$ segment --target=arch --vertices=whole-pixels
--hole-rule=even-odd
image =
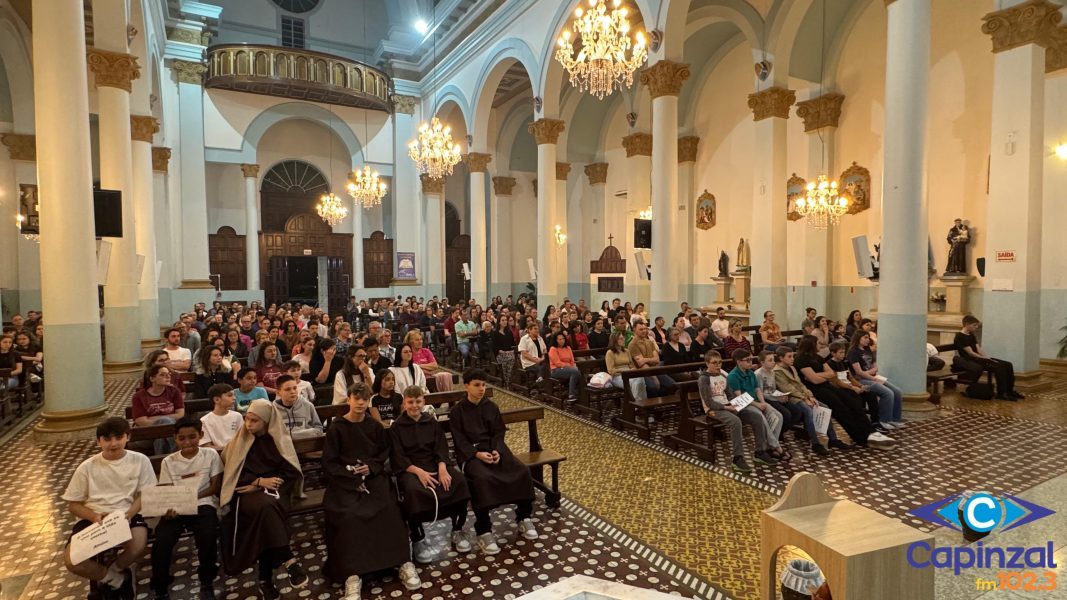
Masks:
[[[843,19],[830,39],[826,51],[826,60],[823,86],[829,90],[835,89],[837,84],[837,76],[843,56],[843,49],[852,31],[869,5],[866,1],[855,1],[848,9]]]
[[[696,104],[703,93],[703,89],[710,84],[710,79],[714,71],[722,60],[739,45],[744,43],[746,39],[743,34],[739,33],[719,47],[702,65],[691,80],[691,84],[681,94],[679,100],[680,131],[691,131],[693,127],[697,109]]]
[[[19,17],[5,6],[0,6],[0,52],[7,75],[11,97],[14,131],[18,133],[31,133],[35,131],[35,115],[33,93],[33,74],[28,43],[29,33]]]
[[[707,25],[718,22],[729,22],[734,24],[753,48],[760,48],[762,44],[761,39],[764,23],[758,12],[751,4],[742,0],[716,0],[715,4],[704,6],[690,12],[692,0],[670,0],[666,6],[666,12],[659,25],[664,32],[663,56],[670,60],[681,61],[685,59],[684,46],[689,37]]]
[[[452,102],[458,107],[463,118],[466,130],[466,125],[472,122],[472,115],[469,102],[461,89],[452,83],[443,87],[440,91],[436,93],[436,104],[433,108],[433,115],[439,114],[448,102]]]
[[[535,95],[542,97],[542,111],[535,118],[549,117],[556,118],[560,113],[560,95],[564,79],[564,68],[553,58],[557,47],[556,38],[570,19],[574,10],[581,0],[570,0],[560,4],[556,11],[544,43],[539,62],[540,70],[536,75]],[[652,0],[628,0],[629,5],[635,5],[642,18],[646,30],[653,28],[648,26],[654,23],[652,7]],[[534,73],[530,73],[533,82]],[[638,85],[636,80],[634,86]]]
[[[260,191],[273,191],[287,193],[317,194],[329,191],[329,185],[328,181],[319,169],[310,163],[301,160],[289,159],[278,162],[267,171],[260,183]]]
[[[233,227],[227,225],[223,225],[218,228],[216,235],[222,235],[234,237],[238,235]]]
[[[238,156],[234,156],[232,162],[256,163],[256,150],[264,134],[274,125],[282,121],[293,119],[302,119],[318,123],[338,136],[344,145],[352,164],[360,164],[363,160],[363,145],[349,126],[339,117],[318,105],[301,102],[288,102],[273,106],[261,112],[251,121],[243,134],[242,146]]]
[[[793,47],[802,22],[814,0],[794,0],[790,2],[776,4],[768,17],[769,26],[764,47],[769,55],[774,66],[770,76],[769,85],[787,85],[789,74],[790,60]]]
[[[474,147],[483,150],[488,148],[488,136],[489,114],[492,109],[492,102],[502,78],[515,62],[521,63],[533,86],[533,76],[541,70],[532,51],[524,41],[514,38],[508,38],[497,43],[491,51],[477,79],[481,84],[474,97],[473,118],[471,125]]]
[[[525,127],[532,117],[532,106],[519,104],[513,107],[501,121],[498,130],[498,134],[493,147],[495,155],[494,162],[497,172],[506,174],[514,170],[520,170],[536,172],[536,145],[532,143],[532,136]],[[513,165],[514,151],[521,136],[526,136],[533,147],[533,169],[522,168],[531,165]]]

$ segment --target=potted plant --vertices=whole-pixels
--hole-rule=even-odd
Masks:
[[[946,297],[945,293],[941,292],[936,292],[931,295],[929,299],[932,304],[937,312],[944,312],[946,308]]]

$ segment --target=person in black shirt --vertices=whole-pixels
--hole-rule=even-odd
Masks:
[[[975,380],[980,379],[982,372],[988,369],[992,371],[996,382],[996,395],[997,399],[1014,400],[1021,400],[1025,397],[1014,390],[1014,369],[1011,362],[994,358],[984,352],[979,345],[975,335],[982,323],[975,317],[968,315],[963,318],[963,326],[961,331],[956,333],[953,341],[957,354],[953,361],[954,370],[958,369],[971,374]]]
[[[865,414],[862,399],[844,390],[833,387],[829,382],[838,376],[826,368],[822,358],[817,353],[817,343],[814,336],[806,335],[801,338],[796,353],[794,366],[804,383],[816,398],[832,410],[832,417],[841,425],[856,444],[865,447],[873,429]]]
[[[400,416],[403,396],[396,391],[396,379],[394,374],[386,368],[376,372],[375,380],[372,385],[372,390],[375,394],[370,398],[369,415],[378,422],[393,421]]]
[[[689,349],[690,353],[690,360],[696,362],[702,360],[708,350],[721,348],[722,342],[718,338],[711,333],[709,325],[703,320],[699,325],[695,327],[695,332],[692,336],[692,342]]]
[[[690,349],[683,344],[680,340],[681,330],[676,327],[671,327],[668,332],[668,340],[660,346],[660,352],[663,365],[672,365],[683,364],[690,361]]]
[[[593,327],[587,334],[589,346],[591,348],[606,348],[608,344],[610,332],[605,327],[605,320],[602,316],[595,319]]]

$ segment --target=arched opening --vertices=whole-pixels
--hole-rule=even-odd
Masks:
[[[468,289],[463,274],[463,263],[470,263],[471,249],[471,243],[470,236],[461,233],[462,222],[456,206],[450,202],[445,202],[445,222],[446,284],[445,295],[451,299],[458,299],[466,297],[463,293]]]

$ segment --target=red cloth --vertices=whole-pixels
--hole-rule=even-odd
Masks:
[[[135,420],[141,417],[154,417],[172,414],[180,409],[184,409],[184,400],[183,395],[176,387],[168,385],[164,388],[164,392],[158,396],[152,396],[147,389],[141,389],[134,394],[132,401],[132,415]]]

